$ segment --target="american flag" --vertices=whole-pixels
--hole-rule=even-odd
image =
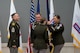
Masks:
[[[30,24],[32,24],[35,20],[35,11],[34,4],[33,0],[31,0],[31,4],[30,15]]]
[[[30,39],[31,27],[32,24],[35,20],[35,11],[34,4],[33,0],[31,0],[31,5],[30,14],[30,18],[29,31],[28,39],[27,46],[27,53],[32,53],[32,51],[33,53],[32,48],[30,44]]]

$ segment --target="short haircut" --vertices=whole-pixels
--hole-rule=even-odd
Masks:
[[[35,15],[42,15],[40,13],[36,13]]]
[[[53,16],[56,17],[58,19],[60,19],[60,16],[58,15]]]
[[[14,13],[11,15],[12,19],[14,15],[18,13]]]

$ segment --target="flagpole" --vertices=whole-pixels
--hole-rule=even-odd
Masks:
[[[19,41],[20,43],[20,47],[18,49],[20,53],[23,53],[22,42],[22,38],[21,29],[19,33],[20,33]]]
[[[0,53],[2,53],[2,49],[1,38],[1,30],[0,32]]]

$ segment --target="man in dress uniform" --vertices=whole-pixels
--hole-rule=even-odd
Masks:
[[[12,20],[9,27],[10,37],[8,42],[8,46],[10,50],[10,53],[18,53],[18,47],[20,46],[19,43],[19,38],[20,34],[19,33],[20,27],[18,23],[19,19],[19,15],[16,13],[15,13],[10,16],[12,16]]]
[[[48,46],[47,48],[48,42],[48,38],[47,27],[44,23],[44,19],[43,21],[42,18],[40,14],[38,13],[34,16],[36,17],[36,21],[32,27],[31,32],[31,43],[33,44],[31,44],[33,47],[33,53],[47,53],[47,50]]]

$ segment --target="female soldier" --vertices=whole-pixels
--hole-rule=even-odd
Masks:
[[[53,42],[49,44],[52,45],[53,43],[54,47],[54,52],[52,53],[60,53],[61,50],[64,44],[64,40],[62,34],[64,30],[64,27],[62,23],[60,23],[60,16],[59,15],[55,15],[53,19],[54,23],[55,24],[51,24],[51,21],[50,21],[47,23],[50,31],[52,34],[52,38],[51,42]],[[52,47],[49,48],[52,49]]]

